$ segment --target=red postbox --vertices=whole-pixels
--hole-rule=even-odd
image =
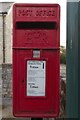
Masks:
[[[13,112],[14,116],[19,117],[54,117],[58,116],[59,112],[59,84],[60,76],[59,78],[60,60],[60,6],[57,4],[15,4],[13,8]]]

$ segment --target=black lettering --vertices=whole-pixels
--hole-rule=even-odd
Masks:
[[[30,68],[39,68],[36,66],[31,66],[30,64]]]
[[[38,86],[32,86],[32,88],[38,88]]]
[[[44,62],[43,64],[43,70],[44,68]]]

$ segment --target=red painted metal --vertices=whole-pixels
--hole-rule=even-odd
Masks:
[[[60,76],[59,78],[60,60],[60,6],[57,4],[15,4],[13,8],[13,112],[14,116],[19,117],[55,117],[59,115],[59,89],[59,84]],[[29,96],[26,94],[27,88],[27,61],[30,61],[28,60],[37,61],[45,61],[46,63],[46,71],[45,92],[45,96]],[[40,57],[38,58],[33,58],[33,51],[35,50],[40,50]]]

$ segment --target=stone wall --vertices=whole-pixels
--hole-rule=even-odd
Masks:
[[[8,104],[12,97],[12,65],[10,64],[2,64],[2,100],[3,104],[4,104]],[[7,103],[5,103],[5,102],[6,102]]]
[[[0,107],[2,104],[2,66],[0,64]]]

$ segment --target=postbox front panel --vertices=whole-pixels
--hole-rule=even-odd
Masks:
[[[13,32],[14,30],[13,37],[13,112],[14,116],[19,117],[55,117],[59,115],[59,63],[59,53],[60,55],[59,44],[59,6],[57,5],[35,5],[19,4],[15,4],[14,7],[14,17],[16,17],[16,19],[14,19],[13,26]],[[47,11],[46,10],[47,7],[50,12],[44,14],[45,16],[41,18],[38,14],[38,18],[35,14],[36,14],[36,10],[41,10],[39,9]],[[34,10],[34,14],[33,11],[27,15],[27,13],[29,9]],[[26,12],[24,12],[23,13],[24,7]],[[55,15],[52,15],[54,10]],[[49,16],[48,15],[46,19],[46,14],[51,16]],[[42,12],[41,15],[43,14]],[[43,20],[45,19],[46,21]]]

